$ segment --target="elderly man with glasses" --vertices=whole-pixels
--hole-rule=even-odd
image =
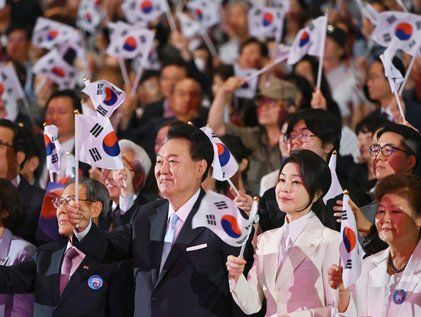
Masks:
[[[80,210],[90,215],[93,221],[97,222],[100,215],[109,205],[109,197],[107,189],[97,181],[86,178],[80,178],[78,191],[79,195],[78,203],[75,200],[75,184],[71,181],[64,190],[61,196],[53,200],[57,216],[59,232],[65,239],[43,245],[37,251],[31,260],[12,266],[6,267],[0,266],[0,293],[29,293],[34,292],[35,301],[34,308],[34,317],[60,316],[129,316],[133,314],[133,293],[132,272],[128,263],[118,262],[107,264],[102,264],[82,252],[73,245],[73,227],[68,220],[68,210]],[[124,292],[120,291],[124,286]]]

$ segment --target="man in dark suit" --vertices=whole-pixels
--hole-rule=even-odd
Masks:
[[[81,177],[79,184],[79,202],[75,203],[75,184],[71,183],[64,190],[62,196],[54,201],[57,211],[59,233],[69,239],[52,242],[41,246],[30,261],[7,267],[0,266],[0,293],[27,293],[34,292],[35,297],[34,316],[39,317],[58,316],[130,316],[133,312],[133,293],[132,272],[128,263],[123,263],[102,264],[80,251],[72,245],[73,228],[68,221],[68,206],[77,206],[92,218],[96,222],[104,206],[108,205],[109,196],[105,187],[97,181]]]
[[[37,187],[29,184],[22,175],[19,174],[20,168],[24,163],[26,159],[26,151],[28,144],[32,140],[27,140],[25,132],[23,128],[8,120],[4,119],[0,119],[0,178],[5,178],[11,181],[17,187],[23,203],[25,212],[25,219],[22,225],[17,228],[13,233],[32,243],[37,244],[35,239],[44,193],[44,191]]]
[[[207,174],[213,159],[213,148],[209,140],[201,130],[187,124],[181,123],[171,127],[168,132],[166,142],[158,153],[155,170],[155,175],[160,192],[167,199],[155,201],[144,206],[140,209],[130,224],[109,234],[105,234],[98,230],[83,210],[72,209],[68,218],[77,228],[78,248],[101,261],[111,261],[132,258],[133,262],[136,287],[135,294],[135,316],[154,316],[158,317],[183,316],[199,316],[203,317],[232,316],[233,304],[229,291],[225,260],[228,254],[238,254],[239,250],[225,244],[213,232],[206,228],[192,229],[192,218],[197,211],[204,194],[201,185]]]

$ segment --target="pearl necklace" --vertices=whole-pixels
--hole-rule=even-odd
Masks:
[[[396,268],[393,263],[391,256],[389,256],[388,263],[388,269],[395,274],[404,271],[406,267],[409,260],[408,260],[402,265],[400,269]]]

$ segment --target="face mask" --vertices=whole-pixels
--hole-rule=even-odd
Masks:
[[[204,72],[205,71],[206,63],[202,58],[194,58],[194,61],[197,68],[202,72]]]

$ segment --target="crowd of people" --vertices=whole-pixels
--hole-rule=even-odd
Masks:
[[[196,20],[199,14],[189,12],[188,0],[168,0],[169,11],[138,27],[155,31],[153,49],[136,85],[139,61],[117,58],[106,50],[111,41],[109,23],[128,20],[123,0],[6,0],[0,11],[0,66],[13,65],[26,102],[17,102],[5,88],[6,77],[0,75],[0,317],[55,316],[143,316],[147,317],[194,316],[421,316],[421,306],[421,58],[400,50],[392,60],[395,67],[406,79],[401,93],[393,92],[380,55],[386,49],[372,40],[373,22],[361,7],[381,12],[410,12],[421,21],[419,1],[372,0],[366,1],[274,1],[207,0],[219,4],[219,21],[198,38],[189,36],[181,20],[181,11]],[[110,118],[117,137],[124,169],[112,170],[80,162],[75,166],[75,116],[82,114],[97,116],[95,102],[82,92],[88,75],[90,81],[106,80],[125,91],[125,100]],[[34,66],[48,51],[35,45],[33,35],[38,18],[45,18],[75,27],[80,16],[77,11],[89,1],[102,10],[101,20],[94,31],[80,30],[85,42],[83,59],[74,52],[64,51],[62,58],[77,74],[74,85],[64,86],[46,72],[34,72]],[[232,199],[245,219],[259,196],[258,213],[240,257],[240,248],[228,244],[206,227],[193,228],[192,219],[211,190]],[[347,189],[358,235],[353,243],[361,244],[362,269],[358,279],[347,288],[343,281],[344,264],[339,262],[344,194],[329,194],[336,177],[342,189]],[[301,29],[328,11],[323,59],[307,54],[292,66],[285,62],[273,63],[279,56],[279,44],[291,45]],[[252,36],[251,9],[256,6],[287,7],[279,37]],[[215,146],[200,127],[210,126],[238,163],[238,169],[228,182],[214,179]],[[44,124],[57,126],[60,168],[54,175],[48,170],[43,132]],[[53,235],[40,236],[41,219],[49,203],[55,211]],[[256,71],[270,65],[257,78],[256,91],[238,69]],[[156,6],[163,1],[133,1],[140,6]],[[50,189],[52,183],[61,183],[64,189],[58,193]]]

